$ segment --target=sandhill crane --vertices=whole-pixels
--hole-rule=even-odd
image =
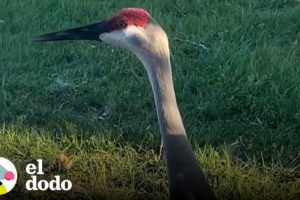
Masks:
[[[82,40],[93,40],[100,41],[130,50],[142,63],[149,77],[154,97],[161,135],[163,143],[168,176],[170,196],[172,200],[182,199],[183,200],[209,200],[216,199],[204,174],[199,166],[187,137],[180,113],[178,108],[173,84],[169,48],[168,39],[166,33],[154,19],[149,14],[146,10],[139,8],[125,8],[120,11],[107,20],[90,25],[47,34],[36,37],[34,41]]]

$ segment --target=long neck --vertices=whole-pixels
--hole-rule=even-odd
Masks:
[[[163,142],[168,174],[170,195],[172,200],[183,199],[193,200],[194,199],[215,199],[214,195],[208,183],[206,178],[198,164],[186,135],[185,131],[177,104],[174,89],[170,61],[169,56],[163,56],[155,59],[149,59],[142,61],[147,71],[151,84],[154,95],[157,114],[159,122],[160,130]]]
[[[181,136],[185,137],[186,135],[185,129],[182,120],[178,107],[176,100],[174,88],[173,84],[171,68],[169,59],[164,59],[155,63],[161,66],[153,66],[147,68],[147,72],[150,79],[151,84],[154,95],[157,114],[159,122],[160,130],[162,137],[165,143],[165,137],[172,136],[172,135],[176,136]]]

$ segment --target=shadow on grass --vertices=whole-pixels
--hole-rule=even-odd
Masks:
[[[108,133],[83,135],[77,132],[75,128],[70,125],[67,131],[59,135],[54,135],[51,130],[41,130],[22,124],[3,125],[0,134],[0,142],[1,156],[8,158],[16,165],[19,176],[18,184],[13,193],[6,196],[7,199],[21,197],[32,199],[67,199],[71,197],[85,199],[168,199],[167,179],[164,162],[157,159],[157,154],[150,148],[136,148],[128,144],[119,144],[116,138]],[[299,168],[287,168],[278,163],[261,164],[255,160],[241,161],[231,155],[229,147],[225,145],[218,148],[207,146],[203,148],[195,147],[195,154],[219,199],[299,199],[300,181]],[[26,180],[30,179],[30,175],[26,174],[25,168],[28,163],[36,163],[36,159],[43,159],[43,164],[45,175],[39,176],[38,179],[52,180],[54,175],[61,175],[61,179],[70,179],[73,183],[73,189],[68,192],[53,193],[49,192],[26,192],[24,186]]]

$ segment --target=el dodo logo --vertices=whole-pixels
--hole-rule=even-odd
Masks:
[[[13,189],[17,181],[17,172],[15,167],[12,162],[11,163],[8,159],[1,157],[0,158],[0,195],[6,194],[7,193]]]
[[[37,190],[43,191],[47,190],[56,191],[62,191],[60,190],[66,191],[70,190],[72,187],[72,182],[69,180],[62,180],[61,182],[61,179],[59,175],[55,175],[53,180],[48,181],[42,179],[38,180],[37,175],[44,175],[43,166],[43,162],[42,158],[37,160],[37,165],[33,163],[31,163],[26,166],[26,170],[27,174],[31,175],[31,179],[27,180],[26,183],[26,189],[29,191],[39,191]]]

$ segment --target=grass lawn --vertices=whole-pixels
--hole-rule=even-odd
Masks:
[[[41,199],[81,197],[87,199],[168,199],[167,179],[164,162],[157,159],[160,142],[160,136],[150,84],[142,64],[128,51],[96,42],[31,43],[31,38],[39,34],[92,23],[105,19],[123,7],[144,7],[159,22],[169,35],[173,73],[178,102],[188,135],[198,159],[219,199],[300,199],[300,0],[253,0],[249,1],[235,0],[193,0],[189,1],[177,0],[138,1],[86,0],[0,0],[0,157],[6,157],[15,163],[19,173],[19,182],[14,190],[23,192],[12,192],[0,199],[33,198]],[[25,171],[26,164],[33,162],[37,159],[43,159],[46,175],[42,179],[50,179],[57,174],[73,182],[73,189],[67,193],[41,192],[26,192],[24,185],[29,176]]]

